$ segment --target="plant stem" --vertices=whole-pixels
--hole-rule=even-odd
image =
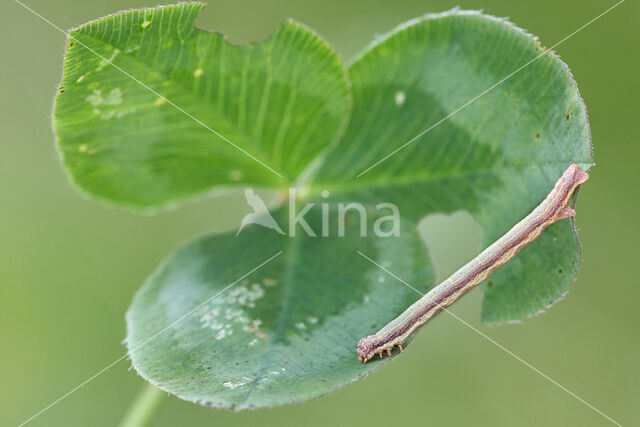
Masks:
[[[144,427],[150,425],[166,393],[150,384],[145,384],[144,388],[140,392],[130,407],[118,427]]]

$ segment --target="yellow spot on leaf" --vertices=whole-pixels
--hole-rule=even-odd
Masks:
[[[263,284],[270,287],[274,286],[278,283],[273,279],[269,278],[264,278],[263,280]]]
[[[242,171],[238,170],[233,170],[229,172],[228,175],[229,180],[234,181],[240,181],[243,179],[244,175]]]

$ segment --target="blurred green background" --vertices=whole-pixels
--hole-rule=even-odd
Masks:
[[[84,200],[68,184],[57,159],[50,122],[52,102],[61,71],[65,36],[11,0],[3,0],[0,6],[0,97],[0,329],[3,343],[0,348],[0,425],[16,425],[124,354],[124,314],[135,291],[160,260],[184,240],[208,230],[234,229],[246,208],[241,194],[194,203],[171,213],[146,218]],[[577,222],[584,251],[584,266],[568,296],[543,316],[517,324],[490,328],[480,323],[481,290],[475,290],[456,305],[452,311],[623,425],[640,425],[640,379],[639,284],[637,245],[640,238],[638,184],[640,176],[636,110],[640,98],[639,3],[629,0],[555,49],[571,68],[589,110],[597,165],[579,196]],[[366,379],[306,404],[236,414],[209,409],[168,397],[154,424],[159,426],[258,425],[264,426],[305,425],[457,425],[461,426],[606,425],[610,422],[448,315],[442,315],[421,332],[407,354]],[[557,1],[518,2],[502,0],[381,1],[213,0],[197,20],[200,27],[226,32],[235,43],[265,39],[286,16],[311,25],[348,60],[375,36],[414,16],[459,7],[506,17],[539,37],[544,45],[551,46],[615,3],[611,1]],[[110,426],[116,424],[144,384],[124,360],[34,420],[32,426]],[[158,2],[136,1],[28,0],[27,4],[64,30],[120,9],[153,6]],[[477,241],[461,236],[435,248],[439,278],[444,276],[477,250]]]

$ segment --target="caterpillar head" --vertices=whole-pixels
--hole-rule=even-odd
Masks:
[[[372,358],[375,354],[375,335],[370,335],[361,339],[360,339],[357,345],[357,353],[359,360],[363,363],[365,363]]]

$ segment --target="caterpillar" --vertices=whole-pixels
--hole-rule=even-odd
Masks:
[[[394,346],[403,352],[403,344],[407,338],[437,314],[451,305],[469,291],[484,281],[496,270],[514,257],[527,245],[533,241],[550,225],[560,220],[574,216],[575,212],[569,205],[571,197],[577,187],[588,180],[588,174],[580,170],[576,164],[572,164],[561,176],[545,199],[529,214],[495,242],[445,280],[431,290],[408,308],[401,314],[374,334],[360,339],[357,345],[357,357],[364,364],[377,354],[381,359],[384,353],[390,356]]]

